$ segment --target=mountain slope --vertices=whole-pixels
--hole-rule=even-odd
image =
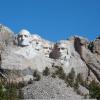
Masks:
[[[80,85],[79,91],[81,90],[82,94],[86,95],[88,94],[86,84],[87,86],[94,80],[99,83],[100,81],[100,40],[99,38],[94,41],[90,42],[86,39],[82,37],[78,36],[74,36],[68,40],[62,40],[56,43],[51,42],[46,40],[35,34],[31,34],[29,35],[31,36],[27,37],[30,44],[31,45],[23,46],[18,45],[18,42],[19,34],[15,35],[10,29],[2,25],[0,25],[0,49],[3,53],[0,53],[0,76],[4,77],[7,81],[17,83],[22,82],[24,81],[26,85],[28,82],[32,81],[31,85],[26,86],[22,89],[24,96],[25,99],[29,98],[30,99],[34,98],[37,99],[42,99],[46,98],[47,99],[56,98],[66,99],[64,98],[72,99],[77,98],[75,99],[83,98],[83,97],[76,94],[75,95],[74,86],[72,86],[66,87],[66,83],[71,80],[72,79],[68,79],[68,74],[70,78],[71,74],[73,76],[71,72],[73,69],[74,78],[73,83],[75,84],[77,76],[80,75],[82,79]],[[50,75],[47,77],[43,77],[43,72],[47,67],[50,71]],[[34,75],[35,71],[36,72],[40,75],[37,77],[41,77],[40,81],[36,82]],[[52,51],[53,56],[49,56]],[[83,93],[81,89],[85,90],[87,90]],[[57,72],[56,70],[59,69],[60,67],[60,71]],[[56,79],[51,78],[53,73],[54,78]],[[59,76],[59,72],[60,74],[62,76]],[[35,90],[36,91],[38,92],[36,94]],[[56,48],[55,50],[55,46],[56,44]],[[59,91],[59,93],[56,92]]]

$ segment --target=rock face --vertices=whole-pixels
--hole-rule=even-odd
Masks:
[[[13,42],[14,36],[14,32],[9,29],[9,28],[5,26],[0,24],[0,54],[3,49],[4,51],[4,49],[7,45],[11,45]]]
[[[79,93],[84,96],[85,94],[85,96],[88,95],[89,95],[89,90],[87,89],[81,85],[79,85],[79,87],[77,91]]]
[[[24,29],[20,31],[17,38],[18,42],[18,45],[21,46],[29,46],[31,44],[29,43],[30,37],[30,33],[26,30]]]
[[[98,54],[99,56],[100,54],[100,39],[95,39],[97,40],[93,41],[93,52]]]
[[[4,26],[0,24],[0,42],[6,42],[8,44],[12,39],[14,35],[14,32],[9,29],[9,28]]]
[[[100,39],[95,39],[97,40],[93,41],[93,48],[92,46],[93,51],[92,53],[90,49],[89,51],[89,41],[86,39],[82,37],[76,36],[73,37],[68,40],[62,40],[56,43],[51,42],[42,38],[38,35],[36,34],[32,34],[26,30],[23,31],[23,30],[19,32],[20,34],[15,35],[11,30],[4,26],[0,25],[0,75],[6,78],[7,79],[15,81],[13,82],[27,81],[27,83],[30,79],[32,80],[34,79],[33,74],[34,70],[37,70],[41,74],[46,67],[50,68],[50,70],[55,66],[60,66],[63,68],[66,75],[70,72],[73,67],[76,75],[80,73],[81,74],[83,79],[87,81],[91,81],[95,79],[96,81],[100,81]],[[59,87],[59,82],[57,83],[56,82],[60,80],[56,80],[55,83],[51,78],[44,80],[46,79],[41,80],[42,82],[36,84],[32,84],[32,85],[25,88],[22,90],[28,95],[24,95],[25,98],[29,98],[31,95],[33,99],[34,98],[38,99],[45,98],[42,96],[45,96],[45,97],[46,99],[50,97],[50,98],[54,97],[55,98],[60,98],[61,96],[61,99],[71,97],[71,95],[65,94],[72,90],[69,89],[67,90],[61,85],[62,91]],[[78,97],[76,96],[71,91],[71,94],[73,94],[74,99]],[[54,46],[56,44],[57,44],[57,48],[55,50]],[[28,88],[30,92],[31,91],[32,92],[28,94],[28,89],[27,91]],[[38,91],[39,93],[38,92],[35,96],[35,91]],[[41,94],[40,93],[41,90],[43,93],[43,95]],[[56,90],[51,89],[47,89],[49,88],[53,88]],[[51,57],[50,53],[54,55]],[[38,88],[37,88],[34,87],[39,87],[40,89],[39,91]],[[58,89],[59,93],[57,95],[57,91]],[[55,84],[58,84],[57,87],[57,89]],[[42,87],[39,86],[40,83]],[[31,86],[33,89],[33,90],[30,88]],[[27,43],[25,42],[27,39]],[[47,86],[48,87],[44,86],[45,85],[47,85]],[[65,84],[61,83],[62,84],[64,85]],[[51,85],[49,86],[47,84]],[[46,94],[47,94],[46,97],[45,94]],[[54,85],[55,87],[52,86]],[[43,92],[42,90],[43,87]],[[54,53],[53,51],[54,49]]]
[[[83,97],[79,95],[78,95],[74,92],[72,88],[68,87],[66,89],[66,85],[62,80],[56,79],[54,79],[50,77],[44,77],[43,79],[38,82],[36,82],[28,86],[23,88],[22,90],[23,94],[23,97],[26,99],[38,99],[36,98],[41,99],[51,99],[49,98],[54,99],[60,99],[62,100],[62,99],[66,100],[64,99],[71,100],[82,99]]]
[[[60,55],[59,59],[56,59],[56,61],[53,59],[49,58],[50,54],[52,51],[55,43],[42,39],[41,37],[35,34],[32,34],[26,30],[21,30],[17,36],[16,34],[15,40],[16,42],[17,40],[16,45],[10,46],[6,46],[5,50],[4,51],[1,56],[2,60],[1,67],[1,69],[14,70],[23,70],[29,68],[30,68],[33,70],[37,70],[40,72],[42,72],[45,68],[46,67],[52,68],[52,64],[54,66],[62,66],[66,74],[68,74],[71,70],[73,67],[75,70],[76,74],[80,73],[82,74],[84,79],[87,79],[89,73],[88,73],[90,69],[87,66],[87,62],[88,57],[84,57],[85,56],[87,56],[87,54],[83,54],[83,57],[86,61],[83,61],[82,57],[82,53],[85,53],[84,49],[81,48],[84,47],[88,52],[89,50],[87,49],[88,41],[88,40],[84,38],[77,36],[74,37],[68,40],[62,40],[57,43],[58,47],[58,52],[59,50]],[[19,40],[21,40],[23,43],[23,40],[27,40],[29,44],[30,45],[22,45]],[[6,32],[7,35],[9,33],[10,33],[12,37],[13,32],[9,31],[8,33]],[[1,31],[2,33],[6,31],[4,31]],[[10,36],[8,39],[11,38]],[[5,40],[4,38],[1,39]],[[90,53],[89,55],[91,55]]]
[[[88,68],[93,72],[99,81],[100,81],[100,62],[95,55],[90,52],[90,51],[83,47],[82,48],[82,57],[86,63]]]
[[[43,39],[37,35],[32,35],[32,36],[28,38],[30,38],[30,45],[22,47],[22,45],[9,46],[2,54],[2,62],[1,67],[2,69],[17,70],[23,70],[29,68],[31,68],[33,70],[39,70],[37,71],[42,72],[45,68],[46,67],[52,68],[52,63],[55,66],[62,66],[66,74],[68,74],[71,70],[73,67],[75,70],[76,74],[81,73],[82,73],[85,80],[88,76],[88,69],[86,65],[82,60],[78,52],[76,50],[75,52],[74,44],[74,40],[62,40],[59,42],[58,43],[58,48],[61,55],[58,60],[57,58],[56,61],[50,58],[49,59],[49,55],[53,48],[54,43],[47,41]]]

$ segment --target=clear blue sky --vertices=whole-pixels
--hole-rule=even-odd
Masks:
[[[28,29],[31,33],[36,33],[43,37],[44,38],[49,40],[56,41],[61,39],[65,39],[76,34],[76,35],[80,35],[86,37],[91,40],[95,39],[100,33],[100,0],[0,0],[0,23],[5,25],[11,28],[14,32],[18,33],[22,28]]]

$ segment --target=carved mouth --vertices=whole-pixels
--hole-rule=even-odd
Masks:
[[[26,46],[30,45],[29,41],[25,40],[21,41],[20,45],[22,46]]]

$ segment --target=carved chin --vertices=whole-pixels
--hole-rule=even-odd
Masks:
[[[22,41],[18,44],[21,46],[26,46],[30,45],[29,41],[23,40],[25,41]]]

